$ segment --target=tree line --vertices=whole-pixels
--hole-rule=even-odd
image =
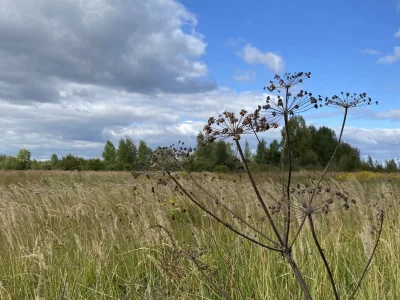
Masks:
[[[75,171],[73,170],[84,171],[88,170],[95,171],[129,171],[141,169],[149,164],[152,150],[145,142],[141,140],[138,146],[131,139],[127,138],[119,141],[118,147],[115,147],[113,143],[108,140],[105,145],[102,155],[102,159],[98,158],[88,159],[70,154],[60,157],[55,153],[52,154],[50,160],[44,161],[39,161],[32,159],[30,151],[26,149],[21,149],[15,157],[13,156],[0,155],[0,170],[26,170],[30,169],[37,170],[60,170]]]
[[[50,160],[43,161],[32,160],[30,151],[26,149],[21,149],[16,156],[0,155],[0,170],[56,170],[129,171],[146,169],[151,163],[152,150],[142,139],[137,146],[130,138],[120,139],[117,148],[110,140],[106,141],[102,155],[102,159],[98,158],[88,159],[70,154],[60,157],[56,153],[52,154]],[[295,116],[289,120],[288,127],[289,137],[292,147],[292,166],[298,170],[302,169],[317,170],[323,168],[331,158],[338,141],[335,131],[325,126],[317,128],[313,125],[307,126],[303,117]],[[224,141],[209,143],[203,133],[198,133],[196,150],[188,157],[185,166],[190,171],[214,171],[218,172],[233,171],[240,168],[236,153],[230,144]],[[400,168],[399,164],[393,159],[387,160],[383,163],[373,159],[370,155],[367,160],[362,160],[358,149],[343,141],[338,147],[337,154],[333,162],[331,169],[335,171],[353,171],[360,170],[397,172]],[[286,138],[286,131],[284,127],[281,131],[281,141],[274,140],[268,145],[264,138],[259,140],[255,153],[252,153],[248,141],[244,142],[244,155],[251,169],[261,171],[287,164],[285,160],[281,161]]]

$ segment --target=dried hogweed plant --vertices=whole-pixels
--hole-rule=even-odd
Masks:
[[[293,87],[311,77],[311,72],[301,72],[292,74],[287,73],[282,77],[276,75],[264,89],[271,93],[276,92],[277,96],[267,96],[264,104],[258,105],[252,114],[243,109],[239,113],[229,112],[224,112],[216,118],[210,117],[204,128],[205,143],[211,143],[217,140],[231,140],[237,151],[238,157],[249,180],[254,195],[253,199],[261,210],[262,220],[268,224],[271,234],[267,234],[259,222],[251,222],[239,212],[232,208],[226,200],[218,198],[189,172],[185,175],[198,191],[202,191],[202,197],[197,196],[182,181],[178,174],[172,171],[171,165],[176,169],[185,170],[185,163],[196,149],[184,146],[180,141],[177,146],[158,148],[154,153],[153,160],[155,165],[162,168],[163,172],[180,192],[209,216],[239,236],[265,249],[280,253],[290,266],[303,292],[306,299],[313,299],[304,275],[293,257],[293,248],[308,220],[313,242],[325,267],[335,300],[340,298],[338,288],[328,261],[320,242],[314,220],[316,215],[324,216],[339,210],[348,210],[357,202],[345,192],[330,186],[323,186],[322,182],[335,156],[341,141],[349,109],[366,105],[376,104],[364,93],[358,94],[342,93],[329,97],[315,96],[310,92],[302,90],[294,94],[290,93]],[[291,116],[299,114],[311,109],[320,109],[327,106],[338,106],[344,109],[344,116],[337,143],[330,160],[319,177],[308,185],[292,184],[292,148],[289,134],[288,123]],[[282,185],[279,189],[278,196],[262,192],[262,186],[257,184],[245,158],[241,142],[242,135],[251,134],[257,137],[260,133],[277,128],[280,124],[285,127],[284,146],[282,153]],[[384,214],[382,210],[377,207],[377,233],[372,252],[361,275],[355,283],[349,299],[353,298],[359,288],[374,255],[381,236]],[[284,158],[288,165],[284,171]],[[273,217],[280,215],[279,219]],[[205,200],[211,200],[211,204]]]

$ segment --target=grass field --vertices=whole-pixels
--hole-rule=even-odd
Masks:
[[[16,171],[0,172],[0,299],[221,299],[218,295],[221,289],[234,299],[302,299],[302,293],[290,269],[280,254],[265,251],[239,238],[199,210],[170,184],[164,185],[162,174],[134,178],[130,173]],[[357,205],[346,211],[342,210],[323,216],[316,216],[316,224],[326,254],[329,259],[343,299],[349,294],[363,268],[374,241],[373,228],[374,203],[378,203],[385,211],[385,222],[378,250],[356,299],[400,299],[400,237],[399,220],[400,179],[393,175],[376,175],[366,172],[358,174],[332,174],[328,184],[344,191],[357,201]],[[205,174],[194,175],[202,186],[258,227],[267,232],[269,228],[263,220],[245,175]],[[331,287],[307,226],[294,247],[294,255],[316,299],[332,299]],[[274,198],[277,194],[277,185],[267,178],[274,174],[261,173],[256,176],[264,194]],[[308,174],[295,173],[295,181],[307,181]],[[196,192],[196,187],[188,180],[182,179],[187,187]],[[207,196],[199,190],[196,195],[206,201]],[[218,211],[218,205],[211,201],[210,207]],[[233,220],[233,225],[242,226]]]

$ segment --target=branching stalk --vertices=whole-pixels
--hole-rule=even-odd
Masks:
[[[235,140],[237,147],[243,163],[246,171],[249,177],[251,183],[259,201],[263,208],[272,227],[274,232],[282,246],[288,250],[283,252],[284,256],[286,257],[299,284],[304,293],[306,300],[312,300],[312,297],[310,293],[309,289],[301,272],[293,258],[291,251],[287,247],[284,243],[266,206],[260,195],[251,173],[249,170],[246,160],[244,159],[244,155],[238,140]]]
[[[218,204],[220,205],[226,210],[235,218],[244,224],[264,238],[278,247],[282,247],[282,246],[272,239],[262,232],[246,221],[241,217],[222,202],[223,201],[218,200]],[[208,191],[201,185],[191,176],[189,175],[190,179],[191,177],[192,182],[194,182],[198,188],[211,198],[215,198],[211,195],[209,191]]]
[[[290,221],[291,214],[291,210],[290,189],[292,170],[292,163],[291,146],[289,134],[288,121],[288,110],[289,90],[289,86],[286,87],[285,104],[284,118],[286,133],[286,139],[288,151],[288,156],[289,166],[287,182],[286,191],[287,204],[286,213],[285,227],[284,244],[286,247],[288,246],[290,229],[291,219]]]
[[[189,193],[187,191],[179,182],[178,180],[171,175],[170,171],[166,171],[169,176],[175,183],[184,194],[196,205],[205,212],[212,217],[218,222],[226,227],[235,233],[244,238],[264,248],[268,249],[272,251],[280,252],[284,252],[284,251],[280,249],[276,249],[262,243],[242,233],[236,229],[231,225],[229,223],[225,222],[211,211],[208,209],[198,201]]]
[[[295,274],[296,278],[299,283],[304,294],[306,300],[311,300],[313,299],[311,295],[307,285],[302,274],[294,260],[291,252],[287,252],[286,254],[285,252],[285,257],[286,257],[291,267],[294,274]]]
[[[274,233],[279,241],[279,243],[283,246],[284,244],[280,234],[275,224],[267,207],[261,196],[253,178],[251,172],[250,172],[246,161],[240,144],[238,140],[235,140],[239,153],[246,171],[254,191],[255,191],[257,198],[261,205],[274,232]]]

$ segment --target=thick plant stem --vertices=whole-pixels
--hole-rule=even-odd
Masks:
[[[292,254],[291,252],[287,252],[286,254],[285,252],[285,257],[286,257],[292,270],[296,277],[296,278],[300,285],[305,297],[305,299],[310,300],[312,300],[312,297],[309,290],[307,285],[302,274],[293,258]]]
[[[265,204],[260,195],[251,173],[248,168],[247,162],[244,158],[244,155],[242,149],[238,140],[235,140],[241,158],[250,181],[259,201],[265,212],[273,230],[279,241],[283,247],[287,248],[284,243],[277,229]],[[292,256],[291,249],[287,249],[289,250],[283,253],[288,261],[297,280],[307,300],[313,300],[311,295],[308,287],[302,274]]]
[[[288,152],[288,156],[289,166],[286,190],[287,205],[286,212],[285,228],[284,243],[285,247],[288,247],[289,239],[290,228],[291,222],[290,217],[291,219],[291,207],[290,190],[292,170],[292,163],[291,146],[289,134],[288,121],[288,109],[289,91],[289,87],[286,87],[286,93],[284,118],[286,133],[286,140]]]
[[[313,220],[311,215],[308,215],[308,218],[310,226],[313,239],[317,247],[319,253],[322,259],[329,277],[329,278],[335,297],[336,300],[339,300],[340,298],[338,293],[336,287],[332,273],[326,258],[322,248],[319,242],[316,234],[314,225]]]
[[[284,244],[280,234],[270,214],[266,205],[261,196],[253,178],[251,172],[250,172],[246,161],[240,144],[238,140],[235,140],[237,148],[239,152],[242,161],[248,176],[254,191],[255,191],[257,198],[261,205],[273,230],[279,242],[283,247],[285,245]]]

